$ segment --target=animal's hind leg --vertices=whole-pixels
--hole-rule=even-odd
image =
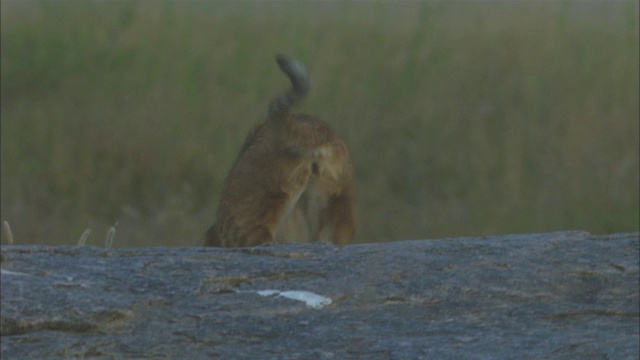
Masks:
[[[275,241],[275,233],[278,226],[281,222],[290,199],[289,195],[283,192],[278,193],[273,193],[260,199],[256,199],[252,202],[252,206],[258,211],[251,212],[247,219],[238,219],[241,220],[235,223],[238,227],[237,232],[237,243],[231,246],[242,246],[240,247],[255,246],[267,243],[271,243]]]
[[[339,195],[331,198],[328,203],[321,217],[321,228],[319,236],[319,241],[330,242],[341,245],[347,244],[351,242],[354,236],[356,227],[355,208],[355,204],[353,196],[347,195]]]

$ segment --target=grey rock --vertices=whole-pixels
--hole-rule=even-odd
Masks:
[[[597,236],[577,231],[569,232],[397,242],[336,247],[324,244],[297,244],[238,249],[195,248],[154,248],[104,249],[89,247],[2,246],[1,335],[1,359],[109,358],[196,359],[216,358],[333,359],[357,358],[368,359],[639,359],[639,289],[640,233]],[[329,305],[305,304],[304,293],[257,293],[262,290],[305,291],[332,299]]]

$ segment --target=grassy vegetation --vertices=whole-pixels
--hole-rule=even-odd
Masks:
[[[639,231],[639,92],[638,7],[635,1],[601,2],[317,2],[1,1],[1,217],[10,223],[16,243],[74,244],[86,228],[92,228],[86,244],[101,245],[112,224],[119,223],[113,246],[193,245],[212,222],[221,185],[249,129],[264,117],[269,99],[288,85],[272,59],[278,51],[305,61],[313,79],[313,93],[301,110],[325,119],[342,134],[351,149],[356,168],[360,219],[358,242],[581,229],[597,233]]]

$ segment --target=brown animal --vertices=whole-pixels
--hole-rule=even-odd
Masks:
[[[244,247],[268,243],[306,242],[331,242],[344,245],[352,241],[356,226],[354,176],[349,152],[346,145],[339,135],[320,119],[305,114],[290,114],[290,108],[301,102],[310,91],[309,75],[303,64],[293,59],[277,55],[276,59],[282,71],[290,78],[293,87],[270,102],[267,120],[253,129],[247,138],[224,184],[218,209],[216,223],[205,233],[204,246]]]

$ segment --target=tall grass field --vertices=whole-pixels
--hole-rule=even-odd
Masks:
[[[351,151],[356,172],[359,220],[356,242],[371,242],[581,229],[597,234],[639,230],[639,26],[637,1],[344,2],[162,1],[1,1],[1,217],[9,223],[16,244],[77,244],[84,231],[87,245],[103,246],[108,232],[115,247],[194,246],[214,220],[217,202],[226,175],[249,130],[265,118],[269,100],[290,85],[273,60],[276,52],[294,56],[306,64],[312,76],[312,93],[299,110],[322,118],[343,136]],[[2,232],[2,244],[8,243],[7,231]]]

